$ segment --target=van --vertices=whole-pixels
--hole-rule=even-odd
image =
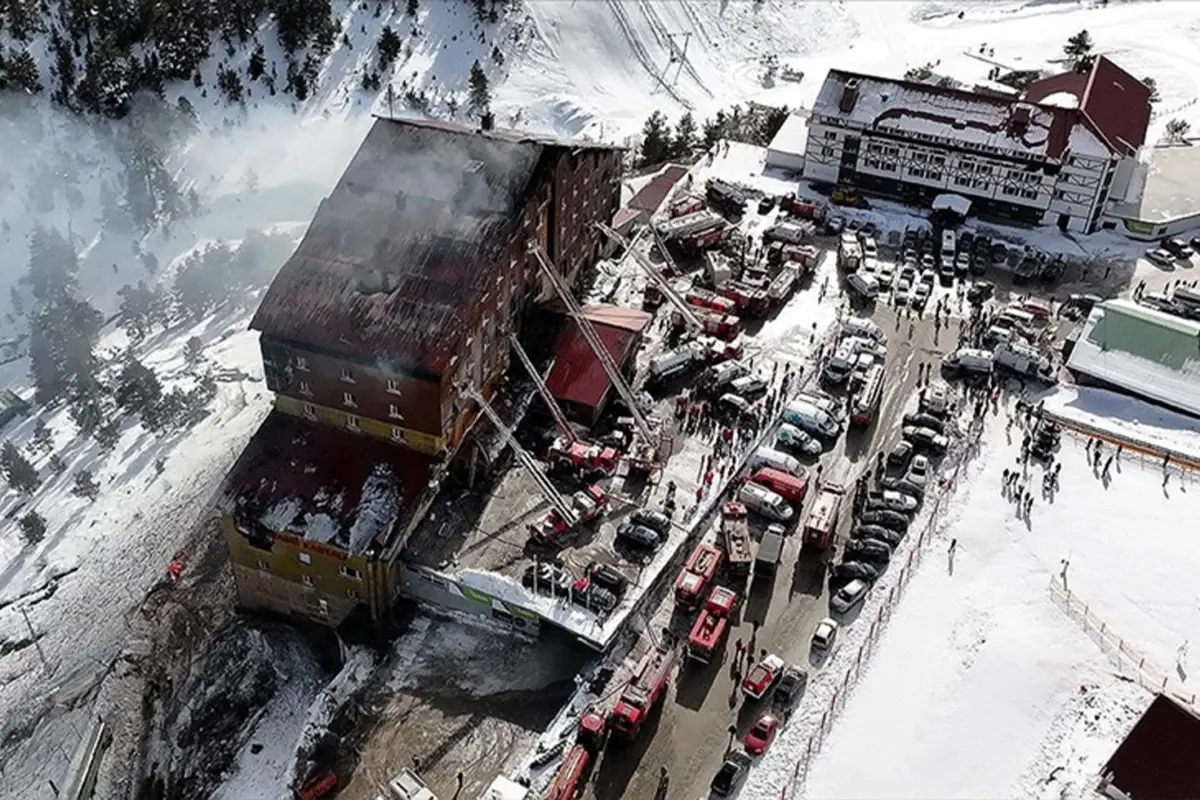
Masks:
[[[841,322],[841,332],[843,336],[863,337],[882,343],[885,339],[885,334],[881,327],[872,320],[860,317],[849,317]]]
[[[812,435],[828,439],[836,438],[840,432],[840,426],[830,414],[808,401],[802,400],[793,400],[784,408],[783,417],[785,421],[798,427]]]
[[[795,514],[793,507],[780,495],[754,482],[746,482],[739,491],[737,499],[751,511],[776,522],[789,522]]]
[[[943,263],[947,260],[953,261],[957,248],[957,240],[953,231],[943,231],[941,252]]]
[[[949,386],[940,380],[929,385],[924,393],[921,403],[921,410],[936,416],[943,416],[948,413],[950,404],[950,393]]]
[[[962,348],[946,356],[943,360],[943,364],[946,368],[959,373],[978,374],[991,374],[994,368],[994,354],[988,351],[970,348]]]
[[[405,769],[389,782],[387,800],[438,800],[424,781],[413,770]]]
[[[846,283],[848,289],[864,299],[872,300],[878,296],[880,289],[879,279],[871,273],[855,272],[847,276]]]
[[[762,467],[750,475],[750,480],[769,489],[782,497],[790,503],[797,505],[803,502],[807,491],[807,480],[769,467]]]
[[[1030,313],[1019,308],[1010,306],[1004,309],[996,315],[992,324],[1026,331],[1032,329],[1035,322],[1035,317]]]
[[[796,458],[783,452],[767,446],[763,446],[757,449],[748,459],[747,464],[748,469],[755,470],[763,467],[767,467],[800,477],[804,477],[806,473],[805,469]]]
[[[806,402],[823,411],[833,419],[838,420],[845,416],[846,409],[843,401],[827,395],[802,391],[796,395],[795,400]]]

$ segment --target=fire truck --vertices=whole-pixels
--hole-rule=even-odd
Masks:
[[[818,203],[801,200],[792,195],[787,195],[780,199],[780,209],[786,213],[796,217],[818,221],[822,220],[825,215],[824,207]]]
[[[575,742],[568,750],[558,770],[543,796],[547,800],[575,800],[586,784],[591,771],[605,742],[606,729],[604,716],[593,708],[589,708],[580,719]]]
[[[728,631],[728,620],[739,598],[736,592],[724,587],[715,587],[709,596],[689,635],[686,651],[688,658],[707,664],[722,643]]]
[[[667,220],[659,225],[658,231],[666,243],[676,246],[685,253],[695,253],[718,245],[724,237],[728,224],[722,217],[706,210]]]
[[[721,551],[712,546],[704,543],[697,545],[677,579],[675,586],[675,594],[676,604],[681,608],[689,611],[695,608],[718,570],[722,559]]]
[[[781,241],[787,244],[799,245],[814,232],[810,223],[780,222],[767,229],[762,235],[764,241]]]
[[[684,216],[705,210],[707,206],[705,199],[695,195],[689,195],[672,204],[669,209],[669,217],[675,218]]]
[[[806,270],[810,270],[814,268],[820,256],[820,251],[815,247],[811,245],[785,245],[782,250],[783,260],[798,264],[802,268]]]
[[[698,308],[722,314],[733,314],[738,306],[734,300],[725,296],[701,289],[692,289],[685,294],[685,299],[689,304]]]
[[[589,478],[609,477],[615,473],[620,462],[621,454],[616,448],[590,443],[578,438],[571,440],[564,436],[552,444],[547,457],[551,467],[574,472]]]
[[[749,576],[754,560],[753,544],[748,527],[746,506],[739,502],[733,501],[725,504],[722,509],[721,533],[730,574],[740,577]]]
[[[767,290],[768,300],[773,304],[780,305],[784,303],[791,297],[799,277],[798,272],[794,267],[786,266],[780,270],[770,284]]]
[[[708,203],[714,208],[723,213],[740,215],[744,212],[747,200],[745,193],[732,184],[718,179],[711,179],[706,182],[706,195]]]
[[[748,287],[738,282],[731,281],[726,283],[717,290],[722,297],[731,301],[736,305],[736,309],[744,315],[753,316],[759,316],[767,313],[769,306],[769,300],[766,290]]]
[[[614,734],[627,741],[635,739],[646,720],[665,694],[677,659],[676,652],[672,649],[659,645],[648,653],[639,664],[630,682],[623,690],[608,719],[609,728]]]
[[[821,488],[820,492],[810,511],[804,527],[803,543],[823,550],[828,546],[836,532],[841,506],[845,493],[844,486],[832,483],[824,483]]]
[[[604,514],[608,506],[608,496],[604,489],[597,485],[592,485],[572,495],[570,503],[574,519],[564,519],[560,513],[552,508],[538,525],[531,525],[531,538],[538,544],[551,544],[563,538],[580,526],[594,521]]]
[[[741,321],[737,316],[716,314],[701,311],[696,315],[700,322],[703,333],[717,337],[730,342],[741,333]],[[678,328],[687,326],[687,322],[677,310],[672,312],[672,321],[674,326]]]
[[[855,426],[864,427],[870,425],[880,406],[884,379],[884,370],[882,365],[876,364],[868,372],[859,390],[854,397],[850,417],[850,423]]]

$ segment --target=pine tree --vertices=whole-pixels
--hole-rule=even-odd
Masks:
[[[37,489],[41,481],[37,469],[29,460],[25,458],[11,441],[6,441],[0,451],[0,468],[8,485],[15,490],[24,494],[30,494]]]
[[[79,268],[78,256],[72,244],[58,230],[38,225],[32,232],[29,249],[30,255],[27,275],[21,280],[29,285],[35,299],[45,301],[68,295],[73,295],[78,288],[77,279]]]
[[[161,313],[161,299],[158,291],[144,281],[140,281],[135,285],[126,285],[117,292],[121,302],[119,308],[123,326],[134,345],[141,343],[153,329],[156,314]]]
[[[663,162],[671,157],[672,147],[671,135],[667,123],[665,115],[660,111],[655,111],[644,123],[638,161],[638,166],[647,166]]]
[[[248,78],[252,81],[256,81],[265,73],[266,65],[265,52],[263,46],[259,43],[252,52],[247,67],[247,72]]]
[[[488,79],[478,60],[475,60],[471,68],[468,82],[469,86],[468,106],[475,113],[482,114],[486,113],[490,107],[491,99]]]
[[[671,152],[671,158],[685,159],[690,157],[695,148],[698,139],[696,123],[691,113],[687,112],[678,121],[670,148]]]
[[[32,546],[41,542],[44,538],[47,532],[47,524],[45,518],[34,511],[30,511],[19,519],[19,527],[21,531],[22,537],[28,545]]]
[[[74,478],[74,484],[72,490],[73,495],[94,501],[98,496],[100,489],[94,478],[93,474],[90,470],[84,469],[75,473]]]
[[[183,354],[185,362],[189,367],[193,367],[200,363],[203,358],[204,343],[198,336],[192,336],[186,341]]]
[[[36,423],[30,443],[30,451],[34,453],[48,453],[53,447],[53,432],[43,419],[39,418]]]
[[[1149,100],[1152,104],[1157,102],[1161,99],[1155,78],[1150,77],[1146,77],[1141,80],[1149,92]]]
[[[93,436],[94,439],[103,452],[108,453],[114,449],[120,438],[120,428],[115,420],[102,425],[95,430]]]
[[[496,65],[502,67],[505,62],[505,57],[498,45],[494,45],[491,54],[491,58]]]
[[[1089,32],[1085,29],[1074,35],[1069,38],[1063,48],[1064,54],[1074,59],[1079,60],[1091,53],[1094,44]]]
[[[383,26],[377,45],[377,51],[379,62],[381,68],[389,66],[393,63],[401,51],[403,44],[400,38],[391,26]]]
[[[142,413],[160,402],[163,394],[161,384],[154,372],[137,360],[132,358],[126,362],[118,379],[115,397],[118,406],[129,413]]]
[[[406,7],[405,12],[408,17],[413,18],[417,16],[419,8],[418,7],[418,0],[406,0]]]
[[[1166,137],[1168,142],[1183,142],[1190,129],[1190,124],[1187,120],[1175,118],[1169,121],[1165,128]]]
[[[245,93],[240,77],[234,70],[222,66],[218,73],[218,87],[228,102],[232,104],[240,104],[244,102]]]

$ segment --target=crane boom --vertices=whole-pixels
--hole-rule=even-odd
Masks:
[[[516,334],[510,334],[510,343],[517,356],[533,380],[539,393],[549,409],[556,423],[563,435],[570,443],[574,443],[578,439],[557,402],[551,394],[543,379],[530,358],[521,345]]]
[[[539,265],[548,278],[573,319],[612,383],[626,404],[639,432],[647,444],[656,440],[651,427],[639,408],[635,394],[623,377],[618,366],[614,361],[562,278],[538,242],[531,242],[530,247]]]
[[[650,262],[648,258],[634,246],[638,237],[632,242],[614,229],[604,223],[596,222],[596,227],[607,236],[625,248],[627,254],[633,255],[635,261],[679,313],[686,325],[695,333],[703,333],[703,325],[689,303],[682,297]]]
[[[479,406],[482,411],[499,431],[521,465],[529,474],[555,511],[565,522],[572,523],[577,519],[572,505],[547,478],[540,465],[518,442],[487,400],[472,385],[460,384],[459,389]]]

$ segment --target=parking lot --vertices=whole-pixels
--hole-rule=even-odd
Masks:
[[[655,797],[663,766],[670,778],[670,797],[697,797],[706,793],[729,745],[731,724],[739,742],[764,704],[744,701],[730,669],[735,640],[740,639],[756,652],[765,649],[810,671],[820,668],[821,662],[809,663],[809,641],[816,624],[829,614],[827,572],[819,554],[811,549],[800,555],[800,542],[793,523],[776,576],[772,583],[754,582],[738,611],[721,653],[705,666],[692,662],[682,668],[671,697],[650,730],[628,747],[607,750],[587,794],[599,800],[613,800],[620,797]],[[891,448],[899,441],[901,416],[915,399],[919,362],[935,365],[943,352],[953,349],[955,341],[946,331],[936,332],[932,318],[900,318],[892,307],[880,303],[871,316],[888,334],[885,392],[874,424],[864,430],[852,430],[809,466],[813,476],[819,462],[823,479],[853,487],[854,481],[875,463],[875,453]],[[650,630],[667,630],[686,639],[695,615],[677,614],[672,596],[651,613]],[[817,493],[810,488],[804,507],[795,519],[803,520]],[[838,545],[848,533],[850,516],[842,515]],[[706,540],[716,540],[717,522],[704,533]],[[763,526],[755,522],[751,529],[760,537]],[[774,349],[767,345],[763,353],[769,358]]]

